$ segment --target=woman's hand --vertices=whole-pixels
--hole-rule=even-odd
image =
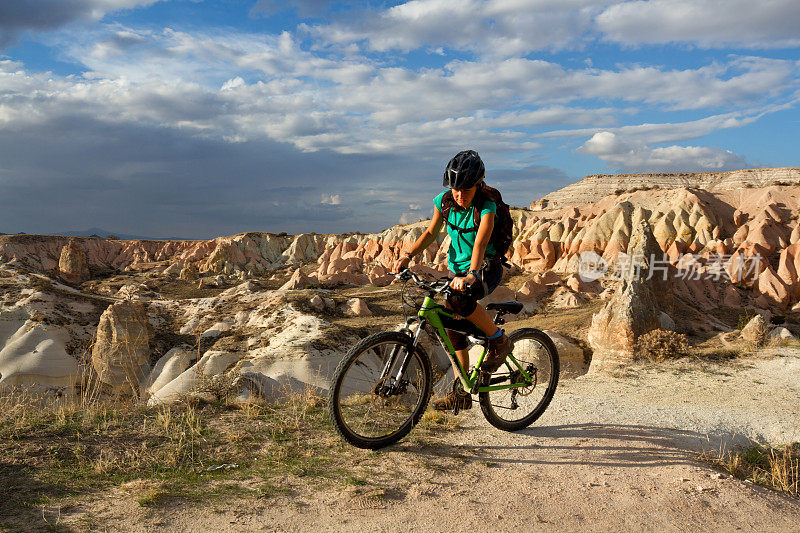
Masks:
[[[478,279],[472,274],[470,273],[465,276],[461,276],[455,277],[452,281],[450,285],[454,290],[461,291],[465,290]]]
[[[411,259],[409,255],[403,255],[396,261],[393,268],[393,272],[398,273],[402,271],[403,269],[407,267]]]

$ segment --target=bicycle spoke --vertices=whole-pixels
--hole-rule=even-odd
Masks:
[[[383,378],[387,383],[392,383],[403,355],[405,346],[395,343],[384,343],[369,348],[354,360],[341,379],[340,413],[343,422],[351,431],[360,436],[368,438],[375,438],[390,434],[396,431],[408,421],[418,406],[422,396],[420,384],[423,380],[416,376],[420,371],[420,363],[417,357],[413,358],[403,378],[408,381],[404,392],[396,391],[386,396],[377,393],[382,382],[381,375],[392,353],[396,354],[389,375]]]
[[[552,353],[546,336],[537,330],[525,330],[513,335],[513,356],[529,378],[523,382],[523,373],[511,362],[513,371],[495,373],[489,381],[493,384],[508,383],[520,385],[511,388],[499,389],[482,392],[482,408],[487,419],[493,424],[502,429],[511,430],[525,427],[538,417],[550,401],[557,381],[558,369],[557,354]]]

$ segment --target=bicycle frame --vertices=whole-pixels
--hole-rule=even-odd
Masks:
[[[518,370],[522,378],[522,382],[477,387],[480,374],[479,369],[488,352],[488,346],[484,345],[483,349],[472,372],[468,375],[456,355],[455,350],[446,332],[445,324],[442,317],[447,321],[456,320],[454,314],[436,302],[431,296],[427,296],[417,314],[419,326],[417,331],[395,378],[396,382],[400,382],[418,343],[420,334],[426,323],[430,323],[434,328],[454,367],[458,369],[458,377],[465,391],[472,393],[525,387],[531,384],[533,380],[530,373],[525,370],[513,354],[509,354],[505,363],[510,371]],[[386,376],[393,365],[395,354],[392,354],[389,359],[382,375]]]

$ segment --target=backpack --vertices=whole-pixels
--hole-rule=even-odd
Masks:
[[[496,256],[504,265],[509,266],[505,256],[513,240],[513,222],[508,204],[503,201],[499,191],[482,183],[479,187],[473,200],[474,212],[473,228],[460,228],[451,224],[448,220],[449,211],[457,205],[450,190],[446,192],[442,200],[442,214],[446,224],[460,233],[476,232],[480,223],[480,213],[486,198],[494,201],[497,206],[493,230],[489,240],[496,251]]]

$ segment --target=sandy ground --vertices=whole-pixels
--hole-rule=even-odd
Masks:
[[[381,482],[357,486],[341,485],[312,489],[294,484],[289,494],[202,504],[188,503],[162,508],[140,507],[132,493],[121,488],[60,517],[61,524],[77,529],[147,531],[157,528],[172,531],[488,531],[575,531],[800,531],[800,501],[720,473],[698,459],[698,451],[752,441],[779,443],[800,439],[800,350],[782,349],[731,365],[689,364],[640,368],[623,376],[589,375],[562,381],[550,408],[534,426],[512,435],[489,427],[476,407],[465,415],[460,429],[446,435],[441,443],[426,448],[412,445],[411,438],[379,454],[364,452],[381,472]],[[385,475],[393,468],[402,468],[395,477]],[[427,467],[413,468],[414,461]]]

